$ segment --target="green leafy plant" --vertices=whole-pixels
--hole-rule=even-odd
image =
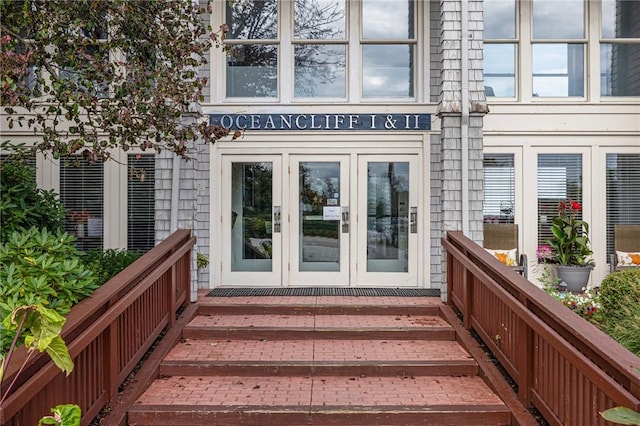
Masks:
[[[0,241],[6,240],[11,233],[20,229],[34,226],[47,229],[54,232],[63,228],[65,209],[53,190],[46,191],[37,187],[35,177],[35,167],[27,164],[27,159],[31,152],[20,145],[11,145],[6,141],[2,146],[2,150],[9,151],[9,155],[0,162],[0,219],[1,223],[0,232]]]
[[[40,230],[34,227],[28,230],[17,231],[11,234],[8,239],[0,244],[0,318],[4,318],[16,309],[22,306],[40,305],[53,310],[62,315],[68,313],[72,306],[91,294],[97,288],[94,275],[89,271],[81,260],[80,254],[73,244],[73,237],[61,232],[53,233],[45,229]],[[4,328],[0,328],[0,353],[4,353],[12,340],[13,334]]]
[[[55,407],[51,410],[53,414],[52,416],[45,416],[40,420],[39,425],[46,424],[51,424],[59,426],[73,426],[80,425],[81,419],[81,410],[79,406],[74,404],[63,404]]]
[[[196,255],[196,263],[198,268],[206,268],[209,264],[209,260],[207,256],[199,252]]]
[[[0,395],[0,407],[9,395],[20,373],[27,364],[36,350],[47,353],[55,364],[68,376],[74,368],[73,361],[61,336],[62,327],[66,321],[64,317],[53,310],[40,305],[26,305],[15,308],[2,322],[2,326],[5,331],[12,334],[12,342],[7,352],[0,352],[0,384],[2,381],[5,373],[15,351],[20,346],[19,341],[23,341],[28,353],[16,375]],[[80,426],[81,411],[79,406],[73,404],[57,405],[52,410],[53,416],[44,416],[38,424],[53,424],[63,426]]]
[[[202,114],[191,108],[193,102],[204,100],[203,90],[208,83],[207,78],[198,75],[197,69],[207,62],[210,51],[216,47],[227,49],[223,43],[228,27],[223,25],[215,32],[204,24],[209,5],[191,1],[132,1],[128,0],[88,1],[59,0],[30,2],[18,1],[1,1],[0,60],[1,105],[6,115],[6,127],[21,126],[38,135],[37,150],[52,154],[53,158],[77,153],[92,161],[110,158],[112,148],[119,147],[126,151],[135,146],[153,152],[165,149],[184,157],[189,157],[189,145],[201,138],[212,143],[230,133],[229,129],[198,119],[186,123],[181,118],[186,112],[202,118]],[[58,69],[72,70],[73,78],[64,78]],[[115,62],[110,52],[116,52],[127,60]]]
[[[595,324],[604,332],[630,351],[640,356],[640,268],[633,268],[612,273],[603,279],[599,288],[598,301],[601,308],[594,317]]]
[[[130,265],[136,260],[142,256],[143,252],[139,250],[93,249],[83,253],[83,259],[88,269],[92,271],[96,278],[97,285],[102,285]]]
[[[615,423],[626,425],[633,425],[640,426],[640,413],[637,412],[626,407],[615,407],[604,411],[600,415],[606,420],[611,421]]]
[[[550,229],[554,237],[547,241],[551,249],[551,258],[552,262],[560,265],[573,266],[594,266],[594,261],[590,257],[593,253],[589,246],[590,242],[588,237],[589,229],[587,222],[579,219],[582,209],[581,205],[576,201],[568,200],[560,203],[558,207],[558,216],[553,218],[553,223]]]
[[[12,340],[8,350],[0,352],[2,358],[0,366],[0,383],[15,351],[22,344],[18,343],[22,341],[29,354],[25,359],[21,369],[27,364],[35,350],[47,353],[58,367],[69,376],[73,368],[73,363],[66,346],[60,335],[66,319],[55,311],[38,304],[19,306],[3,319],[2,326],[5,331],[11,334]],[[7,397],[19,373],[4,391],[0,399],[0,405]]]

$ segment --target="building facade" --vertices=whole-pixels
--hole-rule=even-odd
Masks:
[[[609,272],[608,255],[613,251],[613,226],[620,223],[640,223],[640,2],[613,0],[422,0],[275,0],[230,2],[215,0],[208,19],[212,28],[227,23],[229,54],[212,51],[208,67],[199,70],[211,79],[200,109],[213,122],[244,131],[241,139],[193,146],[193,161],[185,162],[163,152],[156,157],[140,153],[116,154],[118,162],[69,168],[65,162],[36,158],[39,185],[58,190],[69,210],[87,210],[91,217],[83,228],[69,220],[69,228],[85,246],[148,248],[178,228],[192,228],[198,239],[196,250],[210,258],[209,267],[195,271],[193,289],[221,286],[379,286],[445,289],[445,258],[439,241],[446,230],[460,230],[482,244],[484,223],[518,223],[520,250],[528,255],[531,281],[536,282],[552,218],[560,201],[570,199],[582,204],[582,217],[588,222],[596,266],[590,278],[594,286]],[[35,137],[3,131],[3,137],[29,142]],[[82,191],[81,182],[94,190]]]

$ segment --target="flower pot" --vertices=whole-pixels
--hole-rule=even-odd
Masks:
[[[561,285],[566,284],[566,289],[573,293],[578,293],[582,292],[582,289],[586,287],[592,267],[590,266],[564,265],[556,265],[556,270],[558,278],[563,281],[559,284]]]

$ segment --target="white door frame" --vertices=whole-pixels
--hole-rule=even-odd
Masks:
[[[313,159],[310,161],[322,161],[348,154],[350,224],[349,241],[349,286],[389,286],[424,287],[423,277],[430,271],[430,261],[426,257],[431,239],[428,233],[430,213],[424,209],[429,205],[429,183],[422,181],[430,176],[422,170],[429,167],[429,134],[405,134],[406,140],[400,140],[387,134],[376,135],[376,144],[371,143],[372,135],[360,134],[339,139],[315,134],[293,137],[259,132],[248,137],[249,141],[219,141],[211,151],[212,176],[211,191],[212,208],[211,219],[211,256],[212,262],[211,287],[226,286],[281,286],[285,287],[305,285],[304,282],[295,282],[288,270],[292,247],[283,243],[299,236],[293,230],[288,213],[295,207],[292,202],[291,186],[286,183],[288,167],[292,162],[289,157]],[[364,248],[360,248],[357,235],[361,230],[356,231],[358,220],[358,158],[372,158],[377,155],[387,161],[393,156],[399,159],[403,155],[416,159],[411,162],[412,175],[417,171],[417,183],[415,191],[411,189],[412,197],[417,197],[418,206],[416,248],[416,263],[410,266],[415,272],[410,279],[391,281],[367,281],[372,275],[366,274],[366,262],[360,268],[358,252],[366,249],[366,238],[361,238],[365,243]],[[232,188],[224,188],[223,164],[232,158],[236,161],[255,162],[279,156],[283,179],[280,188],[280,204],[282,213],[280,239],[281,266],[279,278],[265,283],[255,280],[246,273],[246,279],[228,281],[224,270],[229,267],[230,258],[225,254],[227,246],[222,237],[230,219],[230,213],[225,217],[224,200]],[[333,281],[325,285],[340,286]],[[321,285],[309,281],[306,285]],[[274,252],[278,243],[274,240]]]

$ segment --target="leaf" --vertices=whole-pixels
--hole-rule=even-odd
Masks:
[[[50,343],[47,347],[46,351],[51,358],[59,369],[65,372],[67,376],[73,371],[74,365],[70,355],[64,341],[60,336],[56,336]]]
[[[74,404],[62,404],[51,409],[53,416],[48,416],[44,417],[40,420],[39,425],[44,424],[52,424],[62,426],[79,426],[81,421],[81,410],[79,406]]]
[[[640,413],[637,412],[626,407],[620,407],[616,407],[606,410],[599,414],[606,420],[625,425],[640,425]]]

